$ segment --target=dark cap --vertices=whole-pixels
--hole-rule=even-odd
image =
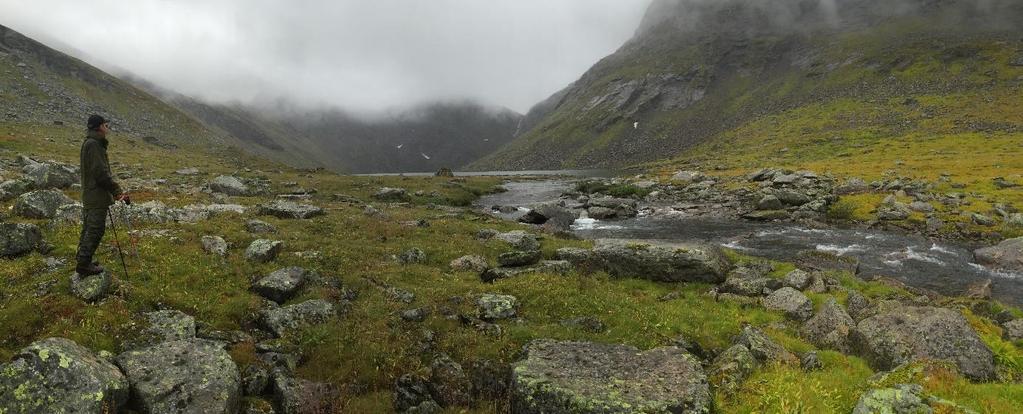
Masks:
[[[88,129],[93,130],[97,130],[103,124],[108,122],[106,119],[99,115],[92,115],[88,118],[87,125]]]

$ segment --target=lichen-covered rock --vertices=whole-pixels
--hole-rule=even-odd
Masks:
[[[402,264],[419,264],[425,262],[427,257],[425,252],[421,248],[414,247],[404,251],[398,255],[398,262]]]
[[[206,253],[215,254],[222,257],[227,255],[228,248],[228,244],[222,237],[216,236],[203,236],[201,239],[203,249]]]
[[[71,276],[71,291],[74,296],[86,302],[94,303],[100,300],[107,296],[110,291],[112,284],[112,278],[110,272],[105,271],[98,274],[89,276],[82,278],[79,274],[75,273]]]
[[[455,259],[449,264],[453,271],[463,271],[482,272],[490,268],[490,266],[484,257],[476,255],[468,255]]]
[[[503,253],[498,256],[498,262],[500,266],[515,267],[529,266],[538,263],[542,257],[541,252],[537,250],[531,251],[515,251]]]
[[[319,216],[325,215],[325,211],[321,208],[316,206],[305,204],[301,204],[290,201],[277,200],[265,205],[260,205],[258,210],[260,215],[268,216],[272,216],[283,219],[308,219]]]
[[[26,178],[33,180],[35,188],[42,189],[66,189],[79,182],[78,168],[70,165],[55,163],[39,163],[26,166],[24,170]]]
[[[982,341],[963,315],[953,310],[942,308],[905,306],[887,310],[860,321],[850,335],[852,348],[871,363],[875,369],[890,370],[901,364],[921,359],[945,360],[955,363],[964,376],[974,380],[987,380],[993,378],[995,373],[993,353]]]
[[[387,202],[400,202],[409,201],[411,198],[406,189],[400,188],[393,188],[385,187],[379,189],[373,196],[374,199]]]
[[[252,196],[257,195],[258,192],[238,178],[239,177],[222,175],[213,179],[208,186],[211,191],[226,194],[232,196]]]
[[[593,253],[600,259],[603,268],[615,277],[632,277],[665,282],[693,282],[722,283],[731,268],[731,264],[718,247],[704,244],[685,244],[665,245],[642,243],[630,243],[612,240],[598,240]]]
[[[568,229],[574,222],[578,218],[577,214],[561,206],[551,203],[547,203],[535,207],[519,219],[520,222],[532,224],[543,224],[558,229]]]
[[[143,333],[145,345],[151,345],[163,342],[187,340],[195,338],[196,334],[196,326],[195,319],[191,316],[176,310],[162,310],[144,314],[148,324]]]
[[[283,303],[295,295],[302,287],[306,282],[308,271],[299,267],[287,267],[275,271],[255,282],[253,286],[254,291],[264,297],[279,303]]]
[[[641,352],[632,346],[577,342],[539,340],[528,344],[526,359],[513,364],[511,412],[523,414],[558,413],[710,413],[713,399],[701,363],[677,347],[663,347]]]
[[[893,388],[876,389],[870,390],[863,394],[854,409],[852,414],[877,414],[881,413],[892,414],[929,414],[933,412],[931,408],[924,400],[921,395],[923,391],[919,385],[909,385],[903,384]]]
[[[541,273],[566,274],[572,270],[572,266],[569,262],[556,260],[552,261],[542,260],[535,265],[522,267],[503,267],[491,268],[481,273],[480,277],[482,281],[489,283],[500,279],[504,279],[531,274]]]
[[[288,331],[316,323],[321,323],[336,315],[336,311],[331,303],[324,300],[310,300],[298,304],[275,308],[267,308],[260,311],[259,320],[262,326],[278,337],[282,336]]]
[[[431,373],[429,386],[434,400],[444,407],[465,406],[471,402],[470,390],[471,386],[469,379],[462,366],[446,355],[441,354],[431,362]]]
[[[68,197],[62,192],[58,190],[37,190],[22,195],[18,197],[14,205],[14,213],[21,217],[35,219],[47,219],[55,217],[58,209],[63,206],[76,203],[72,199]]]
[[[9,258],[13,258],[27,254],[37,249],[43,243],[42,234],[39,228],[35,224],[19,223],[0,223],[0,257]]]
[[[246,221],[245,227],[247,232],[257,234],[277,233],[277,228],[270,224],[260,220],[253,219]]]
[[[797,269],[785,275],[784,282],[785,285],[801,291],[807,289],[811,282],[811,275],[803,270]]]
[[[520,230],[503,233],[495,234],[492,238],[508,243],[514,249],[525,251],[537,250],[541,247],[537,236]]]
[[[431,413],[435,406],[437,411],[440,411],[440,407],[432,398],[429,386],[424,378],[408,374],[402,376],[396,381],[393,394],[393,402],[394,408],[397,413]]]
[[[1007,340],[1014,341],[1023,341],[1023,319],[1018,319],[1011,321],[1007,322],[1003,325],[1004,335]]]
[[[847,300],[848,314],[857,322],[870,316],[871,305],[869,299],[868,299],[857,291],[850,291]]]
[[[116,361],[128,378],[131,385],[131,395],[130,408],[147,413],[231,413],[237,412],[241,395],[241,381],[237,367],[221,343],[197,339],[164,342],[145,348],[125,352],[117,356]]]
[[[102,413],[119,411],[128,400],[129,390],[128,380],[115,365],[95,355],[87,349],[67,339],[61,338],[48,338],[33,343],[19,352],[10,363],[0,365],[0,413]]]
[[[0,201],[7,201],[12,200],[34,189],[34,182],[27,179],[18,179],[16,180],[10,180],[0,183]]]
[[[802,370],[808,372],[821,370],[823,368],[823,364],[818,355],[817,351],[812,351],[806,353],[800,360],[800,366]]]
[[[815,315],[803,325],[802,332],[806,339],[818,347],[832,349],[845,353],[849,353],[849,341],[848,336],[851,329],[857,325],[834,298],[830,298]]]
[[[730,347],[720,354],[714,361],[710,368],[710,383],[723,392],[730,395],[734,394],[754,371],[756,365],[756,361],[749,349],[743,345],[737,344]]]
[[[763,364],[774,363],[797,364],[799,361],[797,357],[782,346],[769,338],[766,334],[759,330],[750,326],[745,326],[740,335],[736,338],[735,343],[745,346],[759,363]]]
[[[58,208],[53,218],[52,222],[57,225],[79,225],[82,221],[83,213],[84,209],[82,203],[75,203],[64,205]]]
[[[250,364],[242,374],[243,393],[247,396],[258,396],[263,394],[266,390],[270,380],[270,371],[266,367],[259,364]]]
[[[477,304],[480,318],[486,320],[506,319],[515,317],[519,303],[516,297],[508,295],[484,294],[477,299]]]
[[[279,254],[283,248],[283,242],[264,239],[257,239],[248,246],[244,254],[247,261],[258,263],[266,263],[274,260]]]
[[[799,291],[790,287],[785,287],[773,292],[765,298],[763,304],[766,309],[783,312],[789,318],[799,321],[805,321],[811,317],[813,313],[813,306],[812,302],[806,295]]]
[[[341,412],[339,405],[340,391],[334,386],[324,383],[319,383],[297,378],[292,378],[278,373],[273,376],[272,387],[275,401],[277,405],[279,414],[311,414]]]
[[[979,249],[974,252],[975,261],[979,264],[993,268],[1016,272],[1023,272],[1023,238],[1007,239],[996,246]]]
[[[726,293],[730,293],[743,296],[754,297],[763,296],[768,284],[769,279],[765,278],[750,278],[733,276],[728,278],[723,284],[719,286],[719,292]]]

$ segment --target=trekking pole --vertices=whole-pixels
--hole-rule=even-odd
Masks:
[[[125,279],[128,279],[128,273],[122,250],[118,240],[115,222],[113,214],[111,210],[108,210],[108,215],[110,219],[111,223],[111,230],[114,232],[115,246],[119,254],[120,259],[125,275]]]

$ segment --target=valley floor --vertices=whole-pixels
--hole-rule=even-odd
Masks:
[[[993,355],[997,375],[976,383],[964,378],[953,364],[915,361],[882,373],[867,359],[818,346],[807,340],[797,319],[761,305],[763,298],[708,294],[718,283],[670,283],[614,276],[608,271],[542,271],[484,282],[478,271],[452,269],[451,261],[467,255],[482,256],[491,267],[511,248],[507,243],[479,236],[522,230],[541,235],[540,249],[543,259],[560,259],[559,248],[592,249],[593,244],[478,213],[470,204],[481,195],[497,189],[499,177],[349,177],[321,171],[294,170],[220,150],[188,148],[168,150],[114,136],[111,141],[113,169],[147,217],[192,205],[237,204],[244,212],[219,212],[193,220],[143,220],[133,223],[139,257],[127,257],[127,274],[121,267],[110,230],[98,258],[115,275],[112,293],[93,304],[73,296],[70,279],[79,230],[76,223],[23,218],[4,208],[4,222],[36,223],[53,250],[0,261],[0,361],[8,362],[34,341],[52,337],[68,338],[94,352],[123,353],[146,327],[146,312],[176,310],[195,318],[200,336],[233,337],[228,352],[242,374],[264,364],[267,352],[298,357],[292,376],[333,385],[340,394],[330,405],[337,412],[394,412],[395,384],[406,374],[422,378],[434,390],[432,399],[467,403],[443,408],[441,412],[495,413],[510,410],[510,365],[525,358],[522,347],[540,338],[631,345],[641,350],[676,345],[694,352],[709,373],[714,411],[732,413],[770,412],[851,413],[866,392],[911,383],[923,387],[918,393],[939,412],[1023,413],[1023,342],[1010,340],[998,318],[1019,321],[1023,313],[989,301],[958,298],[921,298],[897,286],[863,281],[844,271],[828,271],[817,276],[835,283],[818,292],[806,290],[814,311],[823,309],[832,298],[845,308],[854,292],[878,306],[916,305],[950,309],[963,317]],[[318,273],[317,281],[283,302],[285,306],[322,298],[338,311],[324,322],[287,329],[279,339],[263,328],[261,312],[273,306],[251,288],[256,280],[290,265]],[[0,174],[6,181],[20,176],[18,155],[76,165],[80,138],[70,128],[0,124]],[[737,381],[722,358],[749,325],[797,357],[816,351],[820,366],[814,369],[784,358],[761,360]],[[324,215],[305,219],[286,219],[260,213],[258,206],[272,201],[273,194],[296,194],[299,202],[324,208]],[[202,189],[219,175],[232,175],[269,185],[267,195],[225,196]],[[780,283],[797,268],[792,263],[769,263],[727,251],[727,259],[742,269],[765,269],[762,277]],[[513,296],[517,301],[511,318],[480,318],[480,298],[490,294]],[[273,259],[261,264],[246,258],[246,248],[258,238],[283,242],[283,250]],[[228,243],[226,256],[204,252],[203,236],[219,236]],[[373,197],[384,187],[403,187],[407,193],[385,201]],[[971,173],[968,165],[950,172],[981,182],[996,172]],[[272,392],[255,392],[242,403],[264,408]],[[277,230],[257,235],[246,222],[258,218]],[[1015,151],[1018,144],[994,136],[985,142]],[[123,226],[116,228],[123,248],[130,246]],[[906,175],[921,168],[907,157]],[[196,176],[175,173],[186,168],[197,168]],[[747,171],[749,166],[738,161],[728,167]]]

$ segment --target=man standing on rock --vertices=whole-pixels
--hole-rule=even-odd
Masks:
[[[102,273],[105,269],[92,259],[105,233],[105,225],[109,207],[114,204],[115,199],[130,202],[128,195],[123,193],[120,187],[113,179],[109,166],[107,151],[108,144],[107,135],[110,131],[109,123],[101,115],[91,115],[87,121],[88,131],[81,148],[80,160],[83,213],[83,225],[78,248],[76,272],[80,275],[84,276]]]

